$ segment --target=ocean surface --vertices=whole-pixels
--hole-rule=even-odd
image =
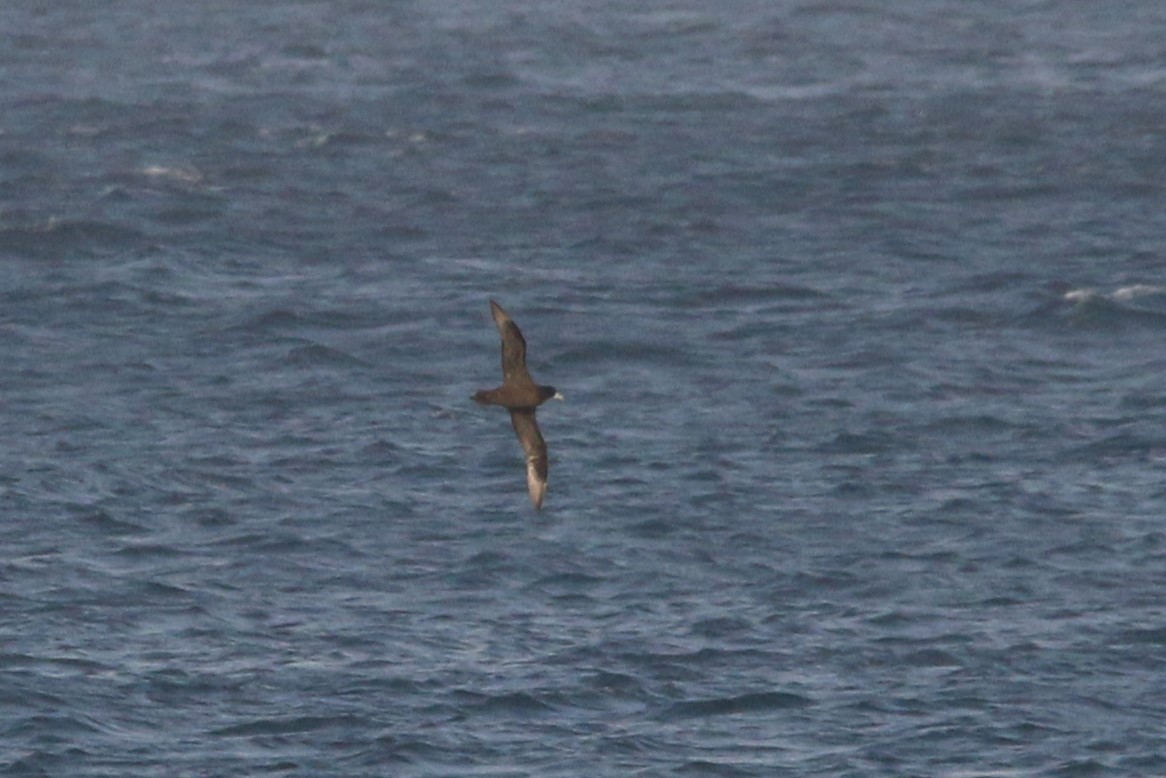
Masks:
[[[771,776],[1152,776],[1166,773],[1166,4],[1053,1],[613,0],[157,2],[8,1],[0,17],[0,776],[766,777]],[[475,406],[469,395],[501,381],[491,297],[506,307],[526,333],[531,373],[567,397],[538,411],[552,463],[543,511],[530,507],[521,453],[505,411]]]

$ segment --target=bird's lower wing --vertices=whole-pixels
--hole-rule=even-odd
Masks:
[[[513,427],[525,453],[528,489],[532,503],[536,509],[540,509],[545,496],[548,477],[548,460],[546,444],[537,425],[534,409],[510,410]]]

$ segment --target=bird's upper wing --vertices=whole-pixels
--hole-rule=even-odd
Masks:
[[[526,460],[528,489],[532,503],[536,509],[540,509],[545,496],[548,477],[548,459],[546,445],[536,422],[535,411],[531,409],[510,410],[513,427],[524,451]]]
[[[506,311],[495,302],[490,301],[492,315],[501,336],[501,361],[504,383],[533,383],[526,366],[526,344],[522,333]]]

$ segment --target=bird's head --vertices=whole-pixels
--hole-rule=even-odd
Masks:
[[[541,386],[539,387],[541,399],[544,401],[551,399],[563,400],[564,399],[563,395],[556,390],[553,386]]]

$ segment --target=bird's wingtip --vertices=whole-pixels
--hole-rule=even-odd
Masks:
[[[527,467],[527,472],[528,488],[532,504],[535,510],[540,510],[544,500],[547,488],[547,481],[539,475],[537,463],[532,460],[528,460]]]

